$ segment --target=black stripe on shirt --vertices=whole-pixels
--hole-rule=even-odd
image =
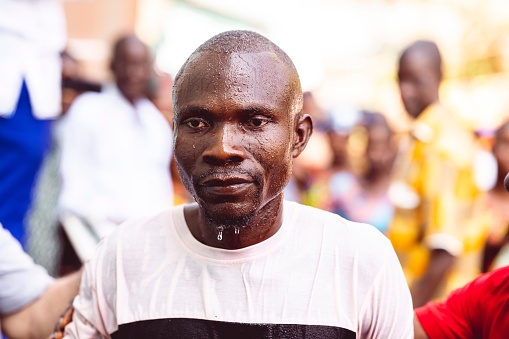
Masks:
[[[253,324],[226,322],[197,319],[179,318],[173,319],[162,319],[139,321],[120,325],[118,331],[112,334],[112,339],[151,338],[155,339],[172,338],[226,339],[257,339],[261,338],[272,339],[327,339],[331,338],[342,339],[355,339],[356,336],[354,332],[340,327],[316,325],[282,324]]]

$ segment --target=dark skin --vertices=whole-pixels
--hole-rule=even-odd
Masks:
[[[390,180],[390,175],[396,151],[391,132],[388,126],[382,125],[375,125],[367,127],[368,142],[366,149],[366,159],[368,163],[368,168],[361,179],[361,183],[367,192],[376,195],[387,191]]]
[[[417,43],[411,46],[403,52],[399,62],[398,77],[399,86],[403,103],[407,112],[411,117],[416,118],[430,105],[439,101],[439,89],[442,76],[439,57],[428,44]],[[424,274],[411,288],[414,307],[420,307],[430,300],[436,291],[443,282],[446,275],[453,265],[455,261],[455,257],[446,251],[439,249],[431,250],[429,263]]]
[[[436,57],[425,49],[428,47],[418,47],[412,46],[403,53],[399,61],[398,80],[402,101],[407,112],[411,117],[416,118],[430,105],[439,101],[439,89],[442,78],[442,74],[440,69],[437,65]]]
[[[312,131],[312,122],[310,116],[301,114],[301,92],[296,71],[285,64],[272,52],[250,53],[226,53],[200,52],[192,58],[176,83],[174,102],[175,114],[175,156],[183,184],[198,203],[185,207],[184,214],[190,231],[197,240],[208,246],[227,249],[240,249],[266,240],[278,231],[283,221],[283,190],[290,178],[293,158],[297,157],[305,147]],[[218,231],[223,226],[222,240],[218,240]],[[235,227],[239,227],[239,234],[235,234]]]
[[[142,98],[146,97],[148,83],[152,73],[152,62],[149,50],[146,45],[137,38],[133,36],[128,36],[120,41],[115,49],[111,65],[111,69],[114,75],[118,87],[123,96],[132,104]]]

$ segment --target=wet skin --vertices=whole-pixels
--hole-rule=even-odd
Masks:
[[[419,116],[428,106],[438,100],[439,87],[441,79],[441,75],[437,70],[432,61],[425,54],[414,51],[403,55],[399,61],[398,79],[401,96],[404,106],[409,115],[415,118]]]
[[[272,53],[241,53],[226,54],[203,52],[194,56],[176,84],[174,101],[175,117],[175,156],[180,174],[184,185],[198,203],[185,208],[186,221],[194,237],[206,245],[230,249],[246,247],[267,239],[278,230],[282,222],[282,192],[290,177],[292,160],[303,150],[311,133],[312,125],[309,115],[301,116],[295,97],[301,94],[297,76]],[[221,242],[217,238],[219,225],[225,228]],[[240,227],[240,234],[234,234],[234,227]]]

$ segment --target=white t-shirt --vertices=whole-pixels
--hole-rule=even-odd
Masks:
[[[79,296],[74,301],[75,312],[73,322],[66,327],[66,338],[124,338],[128,337],[195,338],[413,338],[413,312],[410,294],[397,258],[389,241],[372,226],[350,222],[336,215],[292,202],[284,201],[284,223],[275,235],[261,243],[238,250],[226,250],[206,246],[193,237],[186,224],[182,204],[152,218],[127,222],[101,244],[95,257],[86,267]]]
[[[108,220],[119,222],[132,218],[152,215],[173,205],[173,189],[170,172],[170,165],[172,154],[172,132],[169,124],[159,110],[147,99],[140,99],[133,105],[127,101],[116,87],[109,87],[102,93],[86,93],[77,98],[58,127],[58,141],[61,146],[61,174],[63,183],[59,203],[59,209],[70,211],[87,218],[94,223],[100,224]],[[102,237],[101,230],[96,230]]]

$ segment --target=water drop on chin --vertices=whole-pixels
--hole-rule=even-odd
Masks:
[[[195,149],[195,145],[194,144],[192,145],[193,149]]]
[[[219,226],[218,229],[218,233],[217,240],[220,241],[222,240],[223,230],[224,229],[223,226]]]

